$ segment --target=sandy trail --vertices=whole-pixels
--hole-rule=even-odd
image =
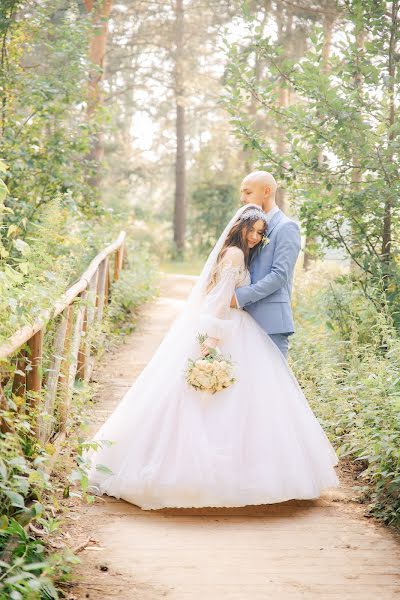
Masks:
[[[104,496],[90,506],[72,503],[67,529],[75,548],[81,541],[91,539],[79,555],[83,563],[75,569],[74,584],[68,597],[74,599],[157,600],[164,597],[173,600],[293,600],[297,599],[344,600],[400,599],[400,536],[363,515],[363,507],[354,501],[353,480],[343,466],[339,472],[342,487],[313,501],[295,500],[278,504],[230,509],[165,509],[157,511],[143,511],[129,503]],[[151,357],[192,286],[195,278],[177,275],[164,275],[160,297],[143,309],[138,329],[112,354],[108,355],[97,370],[97,377],[101,383],[93,421],[92,434],[112,410]]]

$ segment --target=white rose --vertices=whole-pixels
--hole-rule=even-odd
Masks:
[[[197,378],[198,381],[201,386],[205,388],[209,387],[209,378],[203,374],[200,374]]]
[[[218,378],[214,375],[213,374],[210,378],[210,382],[211,386],[215,386],[218,382]]]

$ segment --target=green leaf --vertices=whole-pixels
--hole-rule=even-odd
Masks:
[[[25,508],[25,504],[24,499],[22,495],[16,492],[9,490],[5,490],[5,494],[9,499],[11,502],[12,506],[14,506],[20,508]]]
[[[26,541],[28,540],[28,536],[26,532],[22,526],[14,519],[10,519],[10,522],[6,532],[12,535],[18,535],[22,540]]]
[[[31,563],[25,564],[21,567],[26,571],[43,570],[48,567],[48,563],[44,562],[35,562]]]
[[[19,238],[13,240],[13,246],[24,256],[29,255],[30,253],[30,246],[26,242]]]
[[[12,224],[8,227],[7,236],[8,237],[9,237],[13,235],[14,233],[18,231],[18,226],[14,224]]]
[[[5,183],[1,178],[0,181],[0,202],[3,202],[9,192],[9,191]]]
[[[113,473],[113,471],[109,468],[106,466],[102,464],[97,464],[96,466],[96,470],[104,473],[112,475]]]
[[[0,475],[2,479],[6,480],[7,478],[7,468],[5,463],[1,457],[0,458]]]
[[[0,518],[0,530],[6,530],[8,526],[9,522],[7,515],[1,515]]]
[[[21,571],[16,575],[12,576],[5,579],[4,582],[8,584],[8,585],[12,585],[32,578],[32,574],[28,572],[24,573],[25,572]]]

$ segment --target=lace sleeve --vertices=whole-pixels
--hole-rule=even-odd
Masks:
[[[243,254],[239,248],[230,248],[219,266],[217,274],[217,282],[213,289],[207,295],[200,316],[200,332],[205,333],[210,337],[220,339],[226,338],[230,331],[231,325],[231,311],[230,304],[237,282],[238,282],[244,266]]]

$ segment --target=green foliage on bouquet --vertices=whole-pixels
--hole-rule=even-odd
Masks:
[[[223,390],[234,384],[236,380],[233,369],[233,362],[228,358],[220,353],[217,348],[210,348],[207,355],[199,357],[195,359],[188,358],[185,374],[187,383],[197,391],[203,391],[212,394]],[[201,346],[207,338],[208,334],[198,334],[197,339]]]

